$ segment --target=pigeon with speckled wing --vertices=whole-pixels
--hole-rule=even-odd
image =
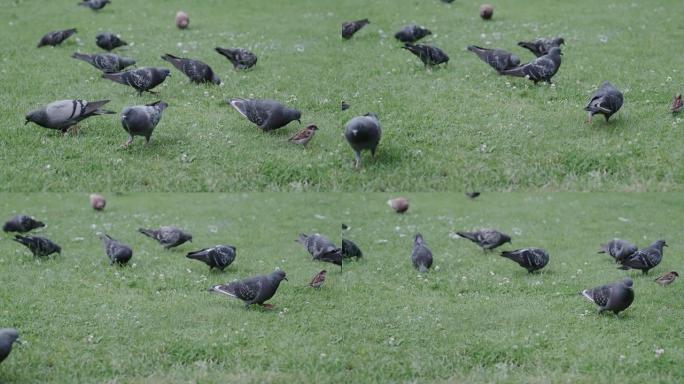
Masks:
[[[628,241],[616,238],[606,243],[601,245],[601,250],[597,253],[606,253],[612,257],[616,262],[620,262],[628,258],[635,253],[638,249],[635,245]]]
[[[520,59],[516,55],[503,50],[483,48],[475,45],[471,45],[466,48],[477,55],[480,59],[498,72],[517,67],[520,63]]]
[[[130,58],[122,57],[115,54],[109,53],[94,54],[92,55],[77,53],[72,54],[72,58],[78,59],[86,62],[105,73],[113,73],[121,71],[127,67],[135,64],[137,62]]]
[[[559,47],[565,43],[563,37],[557,37],[555,38],[538,38],[532,41],[527,42],[523,41],[519,42],[518,45],[531,51],[536,57],[540,57],[545,55],[549,52],[551,48],[555,47]]]
[[[549,261],[549,255],[545,250],[538,248],[525,248],[512,251],[505,251],[501,253],[501,256],[505,257],[517,263],[528,271],[528,273],[532,273],[545,267]]]
[[[431,250],[427,247],[421,234],[416,234],[414,238],[411,259],[414,268],[423,273],[427,271],[431,267],[433,262],[433,258]]]
[[[551,84],[551,79],[559,70],[561,63],[561,50],[557,46],[550,49],[549,53],[521,66],[499,72],[502,74],[515,77],[525,77],[537,84],[540,80]]]
[[[216,47],[215,51],[227,58],[233,65],[235,70],[245,70],[250,68],[257,63],[257,56],[252,52],[246,49],[240,48],[224,48]]]
[[[216,246],[202,249],[198,251],[190,252],[186,255],[187,258],[197,260],[203,262],[208,265],[211,269],[216,268],[222,271],[227,267],[232,264],[236,257],[236,247],[233,246],[217,245]]]
[[[604,311],[612,311],[616,315],[630,306],[634,299],[633,282],[629,277],[625,279],[614,283],[604,285],[591,289],[583,290],[581,293],[584,297],[593,302],[599,307],[598,312],[601,313]]]
[[[39,48],[45,46],[57,46],[77,32],[76,27],[71,29],[53,31],[46,34],[42,37],[37,46]]]
[[[139,228],[138,231],[143,234],[155,240],[167,249],[179,246],[188,241],[192,242],[192,235],[174,227],[168,226],[163,226],[158,229],[149,229]]]
[[[267,275],[257,276],[220,285],[216,285],[209,289],[210,292],[219,293],[242,300],[246,306],[253,304],[268,306],[263,303],[272,298],[276,292],[282,280],[287,280],[285,271],[277,270]]]
[[[0,363],[6,359],[10,353],[12,349],[13,344],[18,341],[19,334],[17,330],[13,328],[5,328],[0,330]]]
[[[110,32],[103,32],[96,35],[96,45],[101,48],[105,50],[110,51],[119,47],[128,45],[128,43],[122,40],[114,34]]]
[[[15,237],[13,240],[25,246],[30,250],[34,257],[45,257],[49,256],[54,253],[61,254],[61,247],[47,238],[38,236],[27,236],[15,235]]]
[[[221,84],[220,78],[213,72],[212,68],[203,62],[198,60],[177,57],[170,54],[166,54],[160,57],[170,63],[189,78],[191,82],[198,83],[206,83],[210,82],[217,85]]]
[[[44,223],[26,215],[16,215],[3,224],[3,232],[12,232],[25,233],[38,228],[45,227]]]
[[[509,235],[504,234],[497,230],[491,229],[484,229],[472,232],[466,232],[462,231],[456,233],[461,237],[468,239],[479,246],[484,250],[492,250],[506,243],[511,243],[511,239]]]
[[[606,122],[608,122],[610,117],[620,109],[623,104],[624,97],[622,93],[613,86],[608,81],[604,81],[601,86],[591,97],[585,109],[588,113],[588,121],[590,122],[595,114],[602,114],[605,118]]]
[[[167,108],[168,104],[162,101],[158,101],[147,105],[126,107],[121,111],[121,122],[124,129],[129,135],[129,139],[122,145],[127,148],[133,141],[135,135],[145,137],[146,143],[149,143],[152,133],[161,119],[163,111]]]
[[[623,270],[636,269],[641,270],[643,274],[648,274],[648,271],[656,266],[661,262],[663,254],[663,247],[668,246],[665,240],[658,240],[645,248],[640,249],[627,258],[621,261],[622,265],[618,268]]]
[[[279,102],[272,100],[248,99],[235,98],[228,101],[230,105],[243,116],[263,130],[265,132],[274,130],[285,126],[295,120],[301,123],[301,111],[289,108]]]
[[[129,86],[137,90],[140,96],[143,92],[156,93],[151,91],[154,88],[163,82],[170,74],[170,70],[165,68],[144,67],[137,69],[133,69],[121,72],[113,73],[106,73],[101,76],[103,77],[117,83]]]
[[[114,264],[118,264],[123,265],[127,264],[134,254],[130,246],[124,244],[119,241],[112,238],[106,234],[101,234],[100,237],[102,243],[105,250],[105,252],[109,259],[110,265]]]

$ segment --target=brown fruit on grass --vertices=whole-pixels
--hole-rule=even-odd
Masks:
[[[388,200],[388,205],[398,213],[403,213],[407,211],[409,207],[409,203],[407,199],[402,197],[398,197],[393,199]]]
[[[482,19],[487,20],[491,19],[493,15],[494,10],[491,4],[484,4],[482,5],[481,5],[479,13]]]
[[[186,12],[182,11],[178,11],[175,17],[175,21],[176,25],[179,29],[184,29],[188,27],[189,23],[189,18]]]
[[[98,194],[91,194],[90,197],[90,203],[93,209],[94,209],[99,211],[104,209],[106,205],[106,201],[104,197]]]

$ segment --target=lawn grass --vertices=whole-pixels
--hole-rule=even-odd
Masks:
[[[682,332],[682,280],[663,288],[651,281],[659,274],[682,266],[681,218],[684,214],[684,198],[673,194],[485,194],[473,202],[461,194],[407,194],[412,206],[405,215],[394,214],[385,203],[391,194],[133,194],[111,195],[105,212],[92,211],[84,194],[1,194],[0,215],[3,219],[21,211],[45,220],[48,225],[38,232],[63,246],[63,254],[51,260],[35,260],[5,233],[0,240],[0,275],[4,284],[0,294],[0,327],[17,327],[27,344],[18,346],[0,366],[0,383],[160,383],[365,382],[674,383],[684,380]],[[550,252],[551,261],[541,274],[532,274],[495,254],[485,254],[468,240],[450,238],[449,231],[493,226],[513,236],[513,247],[538,246]],[[205,291],[211,285],[270,271],[282,267],[289,277],[271,301],[275,310],[247,309],[240,303]],[[643,245],[663,237],[670,245],[661,264],[647,276],[618,270],[608,256],[595,254],[600,243],[617,235]],[[299,232],[322,232],[338,242],[341,221],[352,227],[347,236],[364,249],[364,259],[346,264],[342,273],[334,266],[312,262],[304,249],[293,241]],[[582,289],[626,277],[634,278],[636,302],[619,317],[595,314],[594,305],[576,294]],[[204,264],[183,258],[187,251],[218,243],[235,244],[238,258],[224,273],[210,272]],[[169,251],[134,231],[140,226],[166,225],[178,225],[194,234],[194,242]],[[95,234],[102,230],[134,247],[132,266],[110,268]],[[420,277],[409,263],[412,234],[422,232],[435,257],[434,269]],[[304,287],[310,277],[324,267],[329,270],[328,281],[319,291]]]
[[[265,1],[115,1],[98,14],[76,5],[74,0],[56,0],[48,2],[6,1],[0,19],[5,31],[0,37],[3,48],[0,149],[4,156],[0,176],[2,191],[69,191],[73,190],[154,191],[458,191],[471,188],[487,190],[593,190],[646,191],[681,190],[684,179],[684,131],[679,120],[666,112],[673,94],[684,91],[678,52],[683,37],[678,16],[684,12],[684,2],[672,0],[614,2],[598,5],[592,0],[561,2],[504,0],[496,2],[494,20],[485,23],[477,16],[479,1],[458,1],[448,5],[435,0],[322,1],[318,0]],[[160,94],[138,97],[132,89],[100,78],[96,69],[69,57],[75,51],[95,53],[94,34],[105,29],[119,34],[132,45],[116,52],[137,59],[140,66],[170,66],[158,57],[165,52],[200,59],[211,65],[225,82],[221,87],[191,85],[178,70],[159,88]],[[170,105],[147,148],[139,138],[127,152],[118,147],[127,138],[116,115],[87,119],[78,137],[62,137],[59,133],[23,123],[26,112],[52,101],[66,98],[111,99],[110,108],[118,112],[125,106],[152,102],[160,98]],[[532,56],[516,45],[518,40],[557,35],[565,36],[563,63],[552,87],[501,77],[464,48],[470,44],[509,49],[528,61]],[[303,111],[303,123],[315,122],[320,129],[307,151],[285,142],[299,127],[296,123],[272,134],[263,134],[223,102],[230,97],[274,98]],[[378,114],[384,130],[376,161],[365,155],[363,171],[352,170],[352,152],[342,138],[343,125],[351,117],[371,111]],[[418,59],[401,49],[392,34],[409,21],[426,25],[435,33],[425,40],[444,49],[452,58],[446,69],[425,70]],[[608,126],[599,119],[588,126],[582,109],[591,93],[606,79],[625,93],[625,105]],[[251,49],[260,57],[255,69],[238,73],[212,49],[217,46],[238,46]],[[79,33],[59,47],[35,49],[36,42],[46,31],[77,26]],[[366,17],[373,23],[348,42],[340,40],[340,22]],[[173,26],[173,17],[180,8],[190,13],[190,29],[182,31]],[[351,110],[339,111],[342,99],[351,104]]]

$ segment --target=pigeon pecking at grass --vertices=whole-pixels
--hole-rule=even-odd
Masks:
[[[427,270],[431,267],[433,262],[433,258],[431,250],[427,247],[425,243],[422,235],[419,233],[414,236],[414,238],[411,259],[413,267],[421,273],[427,272]]]
[[[366,115],[354,117],[345,124],[344,136],[354,152],[355,156],[354,168],[359,168],[361,164],[361,150],[371,150],[371,157],[375,157],[376,149],[380,141],[382,130],[377,115],[368,112]]]
[[[158,229],[149,229],[139,228],[138,231],[143,234],[155,240],[165,248],[168,249],[179,246],[188,241],[192,242],[192,235],[177,228],[170,226],[163,226]]]
[[[403,26],[399,31],[395,33],[394,37],[398,40],[404,43],[413,43],[433,33],[430,30],[424,27],[413,24],[408,24],[410,25]]]
[[[339,266],[342,271],[342,250],[338,248],[326,237],[317,233],[309,235],[305,234],[300,234],[296,242],[299,242],[309,252],[313,259],[334,264]]]
[[[119,47],[128,45],[128,43],[122,40],[114,34],[110,32],[102,32],[96,35],[96,45],[101,48],[107,51],[111,51]]]
[[[227,58],[233,65],[235,70],[245,70],[250,68],[254,66],[257,62],[257,56],[249,50],[241,48],[224,48],[216,47],[215,51]]]
[[[92,55],[77,53],[72,54],[72,58],[78,59],[86,62],[92,65],[92,66],[105,73],[113,73],[121,71],[127,67],[135,64],[137,62],[133,59],[119,56],[111,53],[94,54]]]
[[[479,47],[480,46],[471,45],[467,47],[468,51],[475,53],[481,60],[500,73],[505,70],[511,69],[517,67],[520,63],[520,59],[514,54],[498,49],[491,49]]]
[[[676,271],[672,271],[664,274],[654,280],[657,283],[662,286],[665,286],[670,284],[676,280],[679,275]]]
[[[236,247],[233,246],[217,245],[216,246],[202,249],[198,251],[190,252],[186,255],[187,258],[200,261],[208,265],[210,269],[216,268],[222,271],[227,267],[232,264],[236,257]]]
[[[417,44],[406,43],[402,48],[407,50],[412,53],[416,56],[423,62],[425,66],[436,66],[442,64],[447,64],[449,60],[448,56],[445,52],[440,49],[436,47],[431,45]]]
[[[25,117],[25,124],[32,122],[45,128],[59,130],[64,133],[71,127],[76,125],[81,121],[92,116],[108,114],[114,114],[116,112],[100,109],[111,100],[102,100],[90,102],[83,100],[60,100],[51,103],[37,110],[29,112]]]
[[[549,255],[545,250],[538,248],[524,248],[519,250],[509,251],[504,251],[500,255],[511,260],[517,263],[528,271],[528,273],[532,273],[545,267],[549,261]]]
[[[117,83],[132,87],[138,91],[138,95],[142,95],[143,92],[148,92],[154,94],[151,90],[163,82],[170,74],[170,70],[165,68],[147,67],[137,69],[133,69],[121,72],[113,73],[105,73],[101,76]]]
[[[629,257],[635,253],[639,249],[635,245],[628,241],[616,238],[606,243],[601,245],[601,250],[597,253],[606,253],[612,257],[615,261],[617,263],[621,262]]]
[[[525,77],[537,84],[540,80],[551,84],[551,79],[559,70],[561,63],[561,50],[557,46],[550,49],[549,53],[521,66],[499,72],[502,74],[515,77]]]
[[[628,257],[622,260],[619,269],[626,270],[633,269],[637,269],[641,270],[643,274],[648,274],[648,271],[656,266],[661,262],[663,255],[663,247],[668,246],[665,240],[658,240],[645,248],[640,249]]]
[[[65,40],[72,36],[73,34],[77,33],[76,27],[71,29],[53,31],[46,34],[41,38],[37,46],[39,48],[45,46],[50,46],[54,47],[61,44]]]
[[[476,191],[470,191],[465,193],[467,197],[471,198],[469,199],[474,199],[480,196],[481,193]]]
[[[365,26],[371,23],[367,19],[360,20],[352,21],[342,23],[342,28],[341,30],[342,38],[346,40],[350,39],[353,35]]]
[[[18,341],[19,334],[17,330],[13,328],[5,328],[0,330],[0,363],[6,359],[10,353],[12,349],[13,344]]]
[[[272,298],[276,292],[282,280],[287,280],[285,271],[280,270],[276,270],[268,275],[263,275],[235,281],[225,284],[212,286],[209,290],[211,292],[219,293],[242,300],[248,308],[249,305],[255,304],[270,308],[273,306],[269,304],[264,304],[264,302]]]
[[[315,134],[318,128],[315,124],[311,124],[296,133],[289,138],[288,141],[295,144],[300,144],[306,148],[307,144],[311,141]]]
[[[352,241],[345,238],[344,232],[350,228],[345,224],[343,223],[341,227],[342,231],[341,237],[342,239],[342,246],[341,250],[343,258],[350,258],[354,257],[358,260],[359,258],[363,257],[363,254],[359,247]]]
[[[604,285],[591,289],[584,289],[581,293],[584,297],[593,302],[599,307],[598,312],[601,313],[604,311],[612,311],[616,315],[630,306],[634,299],[633,282],[629,277],[614,283]]]
[[[198,83],[212,83],[217,85],[221,84],[220,78],[213,72],[212,68],[203,62],[198,60],[177,57],[170,54],[166,54],[160,57],[170,63],[177,69],[183,73],[189,78],[191,82]]]
[[[525,48],[531,51],[536,57],[540,57],[545,55],[554,47],[559,47],[566,42],[564,40],[562,37],[558,37],[554,38],[538,38],[532,41],[527,41],[529,42],[522,41],[518,43],[518,46]]]
[[[108,256],[110,265],[116,264],[123,265],[127,264],[133,255],[133,251],[129,246],[124,244],[119,241],[112,238],[106,234],[101,234],[100,237],[102,243],[105,250],[106,255]]]
[[[121,124],[125,131],[129,134],[129,139],[121,146],[126,149],[133,141],[135,135],[145,137],[146,145],[149,144],[150,139],[153,132],[160,120],[163,112],[169,105],[161,100],[150,104],[138,106],[125,107],[121,113]]]
[[[608,81],[604,81],[601,86],[592,96],[585,109],[588,113],[588,122],[591,122],[594,115],[597,114],[602,114],[605,118],[606,122],[608,122],[610,117],[620,109],[623,104],[623,94],[613,86]]]
[[[470,232],[461,231],[456,233],[460,236],[469,240],[481,247],[484,251],[488,250],[492,250],[506,243],[512,243],[510,236],[493,229],[483,229],[478,231]]]
[[[301,123],[301,111],[289,108],[279,102],[271,100],[249,99],[234,98],[227,101],[231,106],[243,116],[263,130],[265,132],[271,131],[285,126],[293,121],[297,121]]]
[[[45,227],[44,223],[26,215],[16,215],[3,224],[3,232],[13,232],[24,233],[29,232],[35,229]]]
[[[100,10],[106,6],[106,5],[111,3],[110,0],[83,0],[82,2],[78,3],[78,5],[87,7],[94,11],[96,11]]]
[[[27,236],[15,235],[15,238],[11,239],[27,247],[32,253],[34,257],[45,257],[49,256],[54,253],[61,254],[61,247],[47,238],[38,236]]]

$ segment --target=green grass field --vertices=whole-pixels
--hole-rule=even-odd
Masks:
[[[394,214],[385,203],[390,194],[264,194],[112,194],[105,212],[92,211],[84,194],[3,194],[0,199],[2,219],[22,211],[45,220],[49,225],[38,232],[63,246],[63,254],[51,260],[36,260],[5,233],[0,240],[0,265],[4,283],[0,295],[0,326],[18,328],[24,340],[0,366],[1,383],[144,383],[380,382],[673,383],[684,381],[684,358],[681,280],[663,289],[651,280],[660,274],[683,265],[680,220],[684,213],[684,198],[671,194],[486,194],[473,202],[460,194],[408,194],[413,206],[406,215]],[[508,260],[484,252],[466,240],[449,237],[449,231],[493,226],[513,236],[513,247],[536,246],[547,249],[552,259],[543,273],[532,275]],[[275,310],[245,309],[241,303],[205,291],[211,285],[270,271],[279,266],[289,277],[272,300]],[[608,256],[595,254],[600,243],[617,235],[643,245],[661,237],[668,241],[663,262],[647,276],[618,270]],[[341,221],[351,226],[348,236],[363,248],[365,257],[340,269],[311,261],[305,250],[293,241],[300,232],[320,231],[338,241]],[[612,315],[596,315],[594,305],[576,294],[582,289],[628,276],[634,277],[636,302],[617,319]],[[237,246],[237,261],[224,272],[210,272],[205,265],[184,258],[186,251],[220,242]],[[178,225],[194,234],[194,242],[168,252],[135,231],[138,226]],[[110,267],[95,234],[102,230],[132,246],[135,253],[130,267]],[[411,235],[420,231],[435,254],[435,268],[421,277],[410,266]],[[323,268],[330,270],[326,285],[318,291],[304,287],[310,277]]]
[[[0,40],[4,49],[0,101],[0,151],[4,154],[0,177],[2,191],[63,191],[82,190],[147,191],[459,191],[472,188],[487,190],[582,190],[645,191],[682,190],[684,170],[681,121],[666,112],[673,94],[684,91],[678,54],[683,35],[678,16],[684,12],[684,2],[672,0],[598,4],[589,0],[563,2],[502,0],[495,3],[495,17],[490,23],[479,20],[477,1],[457,1],[450,5],[434,0],[325,1],[315,0],[269,1],[159,1],[129,2],[118,0],[97,14],[75,5],[76,0],[39,1],[4,1],[0,22],[5,28]],[[160,95],[138,97],[132,89],[101,79],[93,67],[69,57],[75,51],[95,53],[94,34],[106,30],[118,33],[132,45],[116,52],[137,59],[140,66],[170,66],[158,57],[167,53],[200,59],[211,65],[225,82],[221,87],[191,85],[178,70],[160,88]],[[96,117],[82,123],[79,137],[62,137],[59,133],[23,123],[26,112],[55,100],[70,98],[111,99],[111,110],[154,101],[159,97],[170,104],[147,149],[139,139],[127,152],[118,147],[127,139],[117,116]],[[532,56],[515,45],[519,40],[551,35],[565,36],[563,64],[553,87],[501,77],[464,48],[473,44],[509,49],[526,61]],[[285,142],[300,127],[295,124],[272,134],[263,134],[223,102],[230,97],[274,98],[303,111],[303,123],[315,122],[321,129],[307,151]],[[384,131],[376,162],[364,155],[365,168],[358,172],[352,169],[353,154],[342,137],[343,124],[351,117],[371,111],[379,115]],[[435,34],[424,41],[438,45],[452,57],[447,69],[427,70],[393,38],[394,31],[410,21],[428,26]],[[592,91],[604,80],[609,80],[625,93],[625,105],[608,127],[599,119],[586,125],[583,107]],[[251,49],[260,57],[257,66],[249,72],[234,72],[228,62],[212,50],[217,46],[239,46]],[[47,31],[77,26],[79,33],[59,47],[35,49],[38,39]],[[339,29],[342,21],[368,17],[372,24],[349,41],[341,41]],[[179,8],[188,11],[191,21],[190,30],[177,30],[172,19]],[[343,99],[352,104],[344,113],[338,107]]]

